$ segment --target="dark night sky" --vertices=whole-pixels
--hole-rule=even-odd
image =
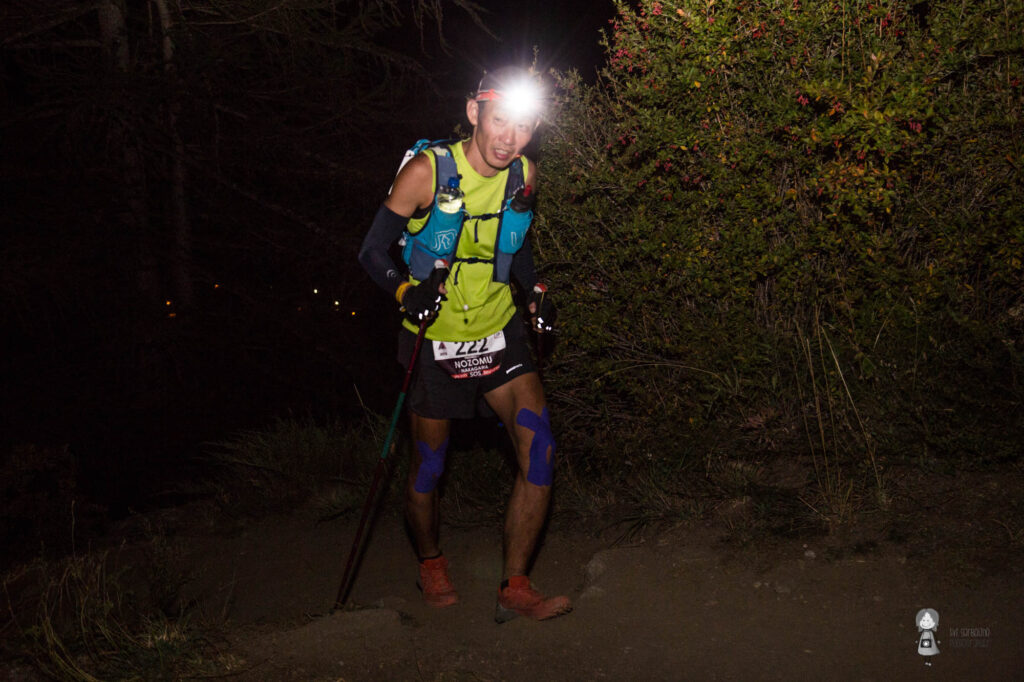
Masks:
[[[550,67],[561,69],[577,68],[587,80],[592,79],[598,65],[602,62],[603,52],[599,45],[600,31],[607,26],[615,11],[613,0],[523,0],[516,2],[493,0],[477,0],[485,10],[484,21],[497,40],[490,38],[474,25],[464,26],[460,20],[455,30],[449,34],[454,50],[472,72],[507,63],[528,63],[532,58],[534,46],[539,48],[539,65],[544,70]]]
[[[299,387],[294,404],[316,403],[318,408],[347,409],[350,384],[371,385],[373,381],[348,378],[348,369],[327,363],[326,356],[309,350],[308,339],[333,333],[332,345],[349,330],[336,331],[334,318],[303,318],[302,336],[277,333],[279,328],[295,328],[290,298],[311,270],[327,260],[298,251],[275,250],[261,243],[259,247],[248,247],[252,239],[243,209],[257,211],[232,193],[198,192],[194,212],[200,265],[195,266],[220,278],[226,270],[234,274],[238,284],[231,291],[259,290],[275,302],[261,307],[259,315],[239,314],[243,304],[229,297],[229,286],[222,289],[217,300],[227,313],[212,307],[204,326],[195,336],[197,348],[176,347],[178,328],[166,327],[163,307],[159,309],[159,322],[143,336],[132,317],[111,332],[107,320],[100,319],[98,310],[116,316],[130,307],[108,277],[106,264],[116,261],[129,287],[135,285],[133,265],[121,265],[136,257],[134,241],[118,238],[113,249],[92,234],[110,235],[119,223],[105,218],[107,210],[117,217],[127,214],[118,203],[122,194],[103,184],[120,173],[116,154],[113,150],[109,160],[94,157],[91,134],[96,130],[121,129],[102,116],[89,114],[58,125],[41,115],[38,120],[25,117],[28,139],[42,129],[60,153],[27,142],[17,153],[36,160],[22,163],[16,154],[5,148],[12,161],[4,166],[20,184],[8,183],[24,197],[16,210],[7,213],[20,219],[27,246],[50,254],[50,245],[41,246],[50,234],[74,233],[79,243],[97,247],[95,253],[82,247],[78,261],[70,256],[71,250],[55,251],[53,263],[39,261],[38,272],[24,268],[25,282],[44,281],[57,283],[34,289],[37,293],[17,304],[36,321],[23,329],[24,358],[18,358],[19,374],[15,381],[4,381],[0,399],[0,433],[14,434],[7,426],[19,423],[19,437],[31,442],[39,438],[68,440],[77,456],[94,457],[98,485],[115,484],[104,466],[125,469],[125,462],[146,463],[134,455],[144,450],[153,460],[176,455],[184,439],[213,437],[227,428],[270,413],[292,400],[291,386]],[[417,129],[406,136],[373,141],[372,154],[386,160],[378,165],[390,174],[407,146],[419,137],[441,138],[451,133],[455,124],[464,125],[464,98],[485,70],[508,64],[530,64],[536,45],[540,70],[576,68],[585,79],[592,80],[604,57],[599,35],[615,12],[614,0],[474,0],[482,9],[482,18],[491,36],[446,1],[443,31],[450,51],[440,57],[429,26],[422,33],[428,45],[417,45],[418,29],[408,26],[397,28],[388,35],[372,37],[422,61],[445,101],[427,103],[431,118],[424,122],[409,117],[400,123]],[[267,145],[267,176],[245,164],[265,151],[248,142],[267,134],[268,128],[259,123],[261,117],[229,114],[235,136],[223,146],[236,155],[226,162],[224,176],[237,171],[240,185],[251,184],[254,195],[292,196],[297,215],[322,210],[319,195],[307,207],[301,203],[316,192],[303,176],[276,172],[278,159],[291,149],[316,144],[297,136],[287,137],[296,130],[274,130],[274,146]],[[92,52],[38,52],[61,68],[34,63],[35,51],[5,52],[0,67],[0,110],[14,102],[2,95],[20,87],[24,106],[33,105],[29,97],[56,97],[57,90],[41,82],[30,84],[39,90],[28,95],[26,74],[13,71],[22,57],[38,69],[41,79],[60,76],[61,84],[77,97],[82,92],[101,97],[118,92],[115,78],[105,80],[86,68],[73,71]],[[156,105],[144,107],[153,93],[140,88],[132,101],[139,109],[129,108],[141,137],[147,136],[148,168],[158,175],[165,166],[161,156],[162,133],[147,128],[146,121],[160,120]],[[0,36],[31,30],[39,21],[33,0],[17,0],[18,11],[0,11]],[[215,93],[210,102],[196,107],[184,127],[197,146],[189,152],[204,160],[215,150],[203,146],[210,120],[202,113],[217,106],[205,106],[230,95]],[[239,95],[248,82],[261,89],[266,83],[255,75],[260,70],[243,55],[237,64],[227,64],[215,77],[228,78],[233,67],[238,70]],[[95,16],[85,16],[79,21],[40,32],[40,41],[60,38],[63,32],[96,30]],[[250,363],[250,350],[239,353],[232,344],[243,329],[246,349],[254,348],[253,335],[265,334],[268,340],[259,347],[271,354]],[[255,102],[266,112],[287,119],[293,107],[284,97],[265,105],[258,96],[237,106]],[[22,176],[22,169],[53,162],[56,181],[38,181],[31,173]],[[305,369],[294,369],[302,362],[311,376],[324,378],[322,394],[309,381],[292,378]],[[278,217],[268,216],[263,226],[269,235],[275,230],[294,229]],[[217,371],[197,370],[183,379],[179,369],[189,363],[202,368],[209,357]],[[155,227],[146,248],[154,252],[167,246]],[[140,69],[140,80],[126,85],[142,88],[158,79]],[[319,100],[306,109],[298,105],[294,110],[327,117]],[[201,382],[204,396],[182,399],[175,391],[191,391]],[[394,389],[382,386],[381,406],[388,410]],[[95,103],[84,94],[75,106],[92,113]],[[368,370],[375,374],[392,360],[389,349],[377,351],[389,356]],[[148,325],[151,312],[148,299],[138,305]],[[296,93],[321,82],[311,73],[310,84],[297,84]],[[154,203],[154,226],[164,224],[158,215],[161,198]],[[246,245],[244,258],[237,257],[233,240]],[[143,33],[133,39],[146,50],[152,49]],[[296,274],[300,257],[316,261]],[[273,316],[287,308],[289,316],[279,325]],[[358,158],[364,151],[344,149],[345,158]],[[74,281],[76,291],[88,292],[78,298],[63,282]],[[175,375],[180,384],[162,380],[164,370]],[[88,199],[87,209],[73,206],[80,196]],[[160,182],[152,182],[154,197],[162,190]],[[174,405],[175,415],[160,412],[167,405]],[[354,371],[362,372],[365,362],[353,362]],[[196,172],[194,182],[197,187],[205,176]],[[365,224],[353,220],[354,229],[365,230]],[[358,336],[358,349],[371,348]],[[82,228],[82,214],[94,221]],[[88,157],[88,173],[78,166]],[[307,170],[298,159],[295,168],[302,173]],[[330,201],[345,203],[329,191]],[[48,212],[43,218],[36,215],[43,206]],[[433,113],[446,112],[433,124]],[[386,179],[373,192],[385,191]],[[72,214],[62,213],[65,199]],[[272,291],[273,283],[291,282]],[[9,405],[19,405],[17,413],[7,409]],[[142,14],[138,14],[140,25],[146,24]],[[352,280],[337,285],[343,290]],[[94,87],[94,76],[103,85]],[[60,258],[73,262],[68,267]],[[277,369],[291,362],[287,370]]]

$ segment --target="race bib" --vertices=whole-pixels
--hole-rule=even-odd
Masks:
[[[485,377],[500,369],[506,345],[503,332],[499,331],[485,338],[473,341],[432,341],[434,357],[436,362],[453,378],[458,379]]]

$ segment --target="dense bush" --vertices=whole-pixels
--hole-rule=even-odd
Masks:
[[[748,446],[780,450],[783,441],[858,455],[882,453],[1019,455],[1011,435],[999,443],[986,437],[1020,426],[1024,236],[1021,115],[1024,74],[1024,2],[766,1],[645,1],[618,4],[618,14],[606,36],[607,62],[596,85],[587,86],[574,74],[558,74],[559,102],[542,151],[545,189],[537,240],[548,278],[563,292],[564,333],[549,376],[568,449],[677,466],[688,464],[687,451],[708,459],[714,447],[736,447],[736,425],[756,425]],[[831,422],[834,435],[809,438],[793,427],[812,414],[812,435]],[[830,411],[812,410],[812,395],[829,395]]]

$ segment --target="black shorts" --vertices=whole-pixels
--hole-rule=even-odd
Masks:
[[[423,339],[413,376],[406,400],[410,410],[420,416],[436,419],[460,419],[491,414],[483,398],[485,394],[521,375],[536,371],[531,355],[525,322],[516,314],[503,329],[506,345],[499,367],[489,375],[478,377],[454,378],[435,359],[432,341]],[[407,369],[408,363],[415,346],[416,334],[403,327],[398,338],[398,362]]]

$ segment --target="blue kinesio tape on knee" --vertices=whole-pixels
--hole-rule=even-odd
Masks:
[[[548,486],[552,484],[553,476],[555,445],[554,439],[550,426],[549,414],[546,406],[540,415],[526,408],[521,409],[516,418],[516,423],[535,432],[530,447],[527,481],[539,486]]]
[[[421,441],[417,442],[417,447],[421,460],[414,485],[415,491],[419,493],[429,493],[434,491],[444,470],[446,453],[449,442],[447,438],[436,450],[430,448],[428,444]]]

